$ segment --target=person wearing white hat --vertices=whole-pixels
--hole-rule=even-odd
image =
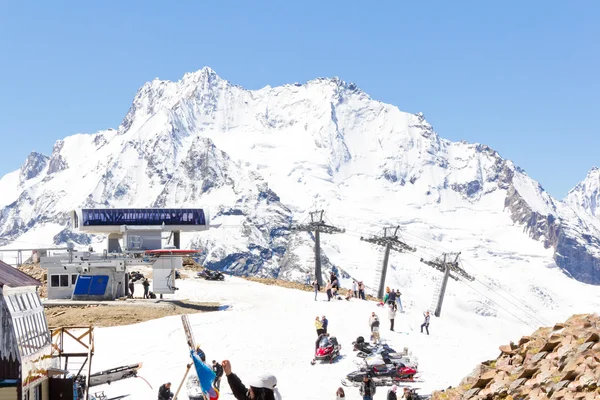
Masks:
[[[228,382],[234,396],[238,400],[281,400],[282,398],[277,387],[277,379],[274,375],[266,373],[249,380],[248,383],[249,387],[247,389],[245,386],[237,375],[232,373],[230,360],[225,360],[221,363],[224,372],[227,377]]]

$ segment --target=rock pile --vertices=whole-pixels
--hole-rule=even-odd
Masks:
[[[36,279],[42,283],[39,289],[38,293],[40,297],[45,298],[47,295],[47,272],[45,269],[41,268],[39,263],[35,264],[24,264],[18,267],[19,270]]]
[[[523,337],[516,343],[500,346],[500,356],[495,360],[483,362],[455,388],[433,393],[433,400],[499,399],[512,400],[548,400],[552,399],[577,400],[585,400],[600,399],[600,318],[597,314],[573,315],[565,323],[559,323],[552,327],[539,329],[530,336]]]

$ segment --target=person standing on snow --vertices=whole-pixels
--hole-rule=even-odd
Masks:
[[[317,336],[319,336],[325,332],[323,328],[323,323],[319,318],[318,316],[317,316],[314,323],[316,330]]]
[[[245,386],[236,374],[232,373],[230,360],[225,360],[221,363],[229,385],[235,398],[238,400],[281,400],[282,398],[276,386],[277,384],[277,380],[275,376],[270,374],[264,374],[248,382],[249,386],[247,389]]]
[[[389,304],[395,304],[396,302],[396,292],[393,290],[391,290],[389,294],[388,301]]]
[[[398,288],[396,291],[396,300],[398,305],[398,309],[399,309],[401,313],[405,313],[404,312],[401,300],[401,293]]]
[[[395,385],[393,385],[387,394],[387,399],[385,400],[397,400],[397,393],[396,395],[397,390],[397,386]]]
[[[218,390],[220,390],[220,381],[223,374],[223,370],[222,365],[215,361],[217,360],[212,360],[212,369],[216,376],[214,381],[213,383],[214,387]]]
[[[354,297],[358,298],[358,286],[356,280],[353,280],[352,290],[354,294]]]
[[[389,306],[388,315],[389,320],[390,318],[390,330],[393,331],[394,331],[394,321],[396,314],[396,308],[395,303],[391,303]]]
[[[359,388],[359,394],[362,396],[363,400],[372,400],[374,395],[376,391],[376,387],[374,382],[367,376],[365,376]]]
[[[363,282],[361,282],[363,281],[359,282],[359,298],[363,299],[361,300],[366,300],[365,295],[365,286]]]
[[[379,333],[379,324],[380,324],[378,316],[373,311],[372,314],[369,320],[369,324],[371,328],[371,341],[374,343],[378,343],[380,338]]]
[[[158,392],[158,400],[170,400],[172,399],[174,395],[170,390],[171,386],[170,382],[161,385]]]
[[[330,280],[326,286],[326,291],[328,299],[329,302],[333,296],[332,293],[332,284]]]
[[[324,315],[323,315],[321,320],[323,328],[324,333],[327,333],[328,325],[328,321]]]
[[[421,326],[421,333],[423,333],[423,328],[425,328],[427,332],[427,335],[429,335],[429,331],[428,329],[430,321],[430,314],[428,310],[424,315],[425,319],[423,324]]]
[[[317,300],[317,296],[318,292],[320,289],[319,285],[317,280],[314,280],[312,285],[313,285],[314,290],[315,294],[315,301]]]
[[[133,298],[134,294],[134,284],[133,279],[132,281],[130,277],[130,280],[128,286],[129,288],[130,298],[134,299]]]
[[[144,289],[144,293],[143,297],[144,299],[148,299],[149,297],[149,286],[150,284],[147,278],[144,278],[144,280],[142,284]]]

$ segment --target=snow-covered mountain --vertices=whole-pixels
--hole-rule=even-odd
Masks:
[[[596,201],[557,201],[523,171],[485,145],[449,141],[439,137],[421,113],[411,114],[370,98],[354,84],[335,78],[250,91],[222,79],[211,68],[204,68],[175,82],[154,80],[140,88],[119,129],[71,136],[57,142],[50,157],[33,152],[21,168],[0,179],[1,244],[47,243],[52,236],[55,245],[70,239],[83,243],[90,239],[70,232],[66,212],[77,207],[112,206],[195,206],[209,209],[213,222],[223,226],[187,239],[194,245],[208,250],[206,264],[242,274],[253,273],[298,279],[311,269],[313,238],[307,233],[292,233],[289,226],[315,208],[323,208],[330,223],[346,227],[346,235],[323,235],[324,259],[345,270],[370,278],[372,274],[360,266],[378,264],[378,250],[357,237],[389,224],[402,226],[406,240],[433,257],[446,249],[462,251],[463,258],[478,265],[471,272],[494,266],[524,268],[528,263],[558,267],[581,282],[600,284],[600,221],[572,206],[577,202],[594,216]],[[422,269],[426,267],[404,254],[395,259]],[[582,196],[588,199],[589,189],[581,189]]]
[[[596,218],[600,218],[600,169],[593,167],[588,173],[585,179],[574,187],[568,194],[565,201],[577,211],[590,214]]]

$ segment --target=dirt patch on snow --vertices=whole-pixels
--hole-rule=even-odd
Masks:
[[[314,292],[312,285],[308,285],[296,282],[287,281],[273,278],[247,277],[242,277],[243,279],[268,285],[271,285],[294,289],[310,292]],[[343,288],[338,292],[338,296],[345,297],[348,289]],[[366,295],[366,300],[376,301],[380,301],[380,300],[370,295]],[[320,294],[325,294],[324,288],[321,288]]]
[[[174,302],[161,302],[157,304],[147,305],[140,304],[134,305],[98,305],[76,306],[55,306],[45,307],[45,312],[49,327],[72,326],[83,326],[92,325],[98,327],[120,326],[132,324],[174,315],[190,314],[203,312],[218,311],[221,306],[217,303],[200,303],[180,301]]]

